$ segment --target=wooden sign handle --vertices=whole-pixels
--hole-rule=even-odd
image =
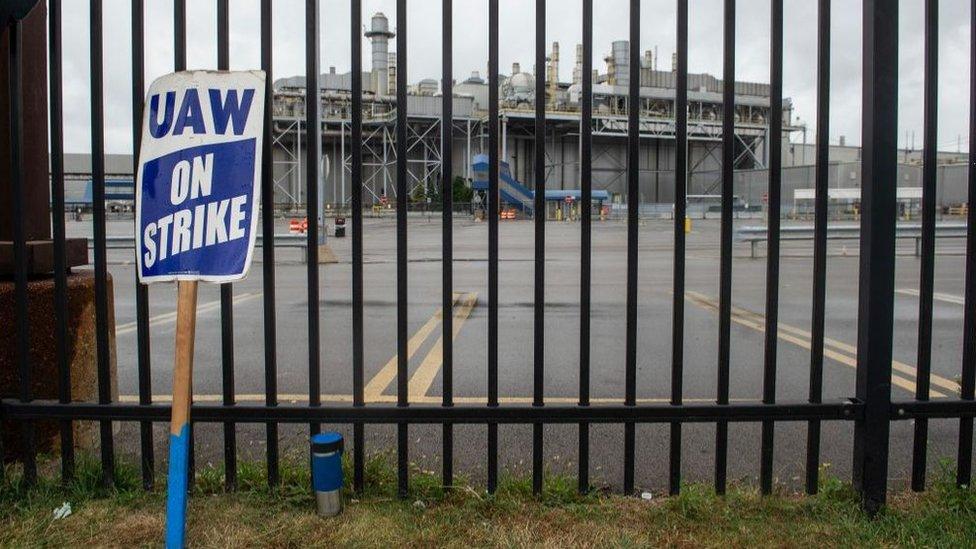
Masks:
[[[198,281],[178,281],[178,290],[174,369],[173,373],[172,406],[167,504],[166,547],[170,549],[180,549],[184,546],[190,431],[189,421],[192,386],[192,368],[194,348]]]

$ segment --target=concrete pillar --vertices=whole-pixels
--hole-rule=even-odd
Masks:
[[[0,325],[6,328],[0,331],[0,398],[13,398],[18,395],[20,358],[15,351],[17,347],[14,327],[23,317],[18,318],[13,250],[14,223],[11,144],[11,115],[19,115],[21,123],[21,173],[23,227],[26,242],[27,298],[27,330],[30,397],[34,399],[56,399],[58,395],[58,365],[63,356],[71,375],[70,395],[77,400],[95,400],[97,392],[96,358],[99,353],[109,353],[111,394],[116,394],[113,286],[111,276],[106,280],[108,346],[104,350],[96,347],[94,274],[89,271],[65,275],[63,289],[66,305],[64,310],[55,312],[55,294],[59,289],[54,278],[54,248],[51,235],[48,134],[47,51],[47,15],[45,2],[36,3],[25,16],[15,10],[28,8],[30,1],[0,3],[0,163]],[[19,112],[11,112],[10,45],[12,15],[23,18],[20,24],[20,83]],[[36,451],[45,453],[55,450],[59,440],[57,422],[41,421],[36,423]],[[87,239],[65,239],[65,268],[88,264]],[[19,459],[23,450],[18,430],[5,423],[1,428],[5,460]],[[75,422],[74,444],[88,447],[94,440],[93,423]],[[58,332],[63,320],[65,329],[63,350],[59,348]]]
[[[21,61],[21,88],[22,152],[25,238],[27,242],[26,259],[29,275],[50,273],[53,269],[53,244],[51,240],[48,133],[47,50],[46,2],[38,2],[22,22]],[[5,21],[0,21],[0,122],[0,197],[5,197],[0,202],[0,277],[13,274],[13,209],[11,171],[9,52],[10,29]],[[67,267],[87,264],[87,242],[83,239],[68,239],[66,243]],[[4,10],[0,10],[0,20],[5,10],[16,6],[4,6]]]
[[[23,143],[24,227],[27,240],[49,240],[51,236],[48,209],[50,198],[48,179],[47,83],[46,5],[40,1],[22,22],[22,105]],[[4,199],[0,201],[0,241],[8,243],[13,240],[13,201],[8,198],[12,196],[10,127],[9,48],[10,28],[3,23],[0,39],[0,124],[0,194]]]

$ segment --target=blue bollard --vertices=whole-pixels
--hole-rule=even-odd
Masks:
[[[343,485],[343,475],[341,458],[343,450],[343,436],[336,432],[326,432],[311,436],[311,461],[312,483],[317,505],[317,511],[320,516],[329,517],[339,514],[342,509],[341,489]]]

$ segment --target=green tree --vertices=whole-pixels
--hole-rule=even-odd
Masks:
[[[428,196],[434,192],[436,192],[433,188],[433,186],[428,186],[429,190],[425,189],[425,185],[419,185],[414,187],[410,195],[410,201],[416,203],[422,203],[427,201]],[[433,198],[430,199],[433,201]]]
[[[464,178],[460,176],[455,176],[453,180],[452,197],[454,202],[459,203],[467,203],[471,202],[473,195],[473,189],[469,186]]]

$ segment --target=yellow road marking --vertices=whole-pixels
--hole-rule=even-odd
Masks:
[[[832,347],[838,351],[847,353],[852,357],[857,357],[857,347],[828,337],[824,337],[824,355],[853,367],[857,367],[857,363],[851,361],[850,357],[830,351],[827,347]],[[788,324],[779,323],[779,338],[796,343],[781,332],[788,332],[796,335],[806,340],[806,344],[797,344],[810,350],[810,341],[813,336],[807,331]],[[748,310],[732,306],[732,314],[751,319],[755,325],[751,327],[759,331],[766,331],[766,319],[761,315]],[[930,381],[935,385],[952,392],[959,393],[960,388],[958,383],[937,374],[930,374]],[[918,368],[897,360],[891,360],[891,368],[913,377],[918,377]],[[892,378],[892,383],[915,392],[915,383],[905,379],[907,384],[898,383],[898,378]],[[697,292],[687,292],[707,302],[707,307],[717,310],[718,306],[712,301]],[[936,391],[933,395],[946,396]],[[834,358],[836,356],[842,357],[846,360]],[[738,324],[746,325],[745,321]]]
[[[387,387],[396,377],[398,357],[395,353],[384,366],[368,383],[364,389],[364,397],[366,401],[376,401]],[[407,361],[411,358],[427,339],[436,326],[441,322],[443,311],[439,307],[432,316],[408,341]],[[459,299],[460,294],[454,293],[452,306]]]
[[[959,393],[961,389],[959,384],[954,381],[931,372],[930,377],[931,384],[938,386],[951,392]],[[851,345],[825,336],[824,341],[826,346],[832,347],[840,351],[849,353],[852,356],[856,357],[856,346]],[[917,368],[903,362],[892,359],[892,369],[913,377],[917,377]],[[812,336],[809,332],[793,326],[785,324],[780,324],[780,329],[791,332],[809,340]]]
[[[442,333],[424,359],[409,381],[408,390],[408,397],[410,401],[415,401],[420,398],[426,396],[436,376],[443,364],[443,347],[444,339]],[[462,326],[470,314],[477,302],[477,292],[465,294],[458,309],[453,315],[452,340],[457,338]]]
[[[932,373],[929,378],[932,384],[958,394],[961,390],[960,385],[954,381]],[[830,346],[841,352],[845,352],[854,357],[857,353],[856,346],[825,336],[824,340],[825,346]],[[912,377],[917,377],[917,368],[897,360],[892,360],[892,368]],[[791,325],[780,323],[780,330],[793,333],[809,341],[812,337],[811,333]],[[762,329],[765,330],[765,321],[762,315],[733,306],[733,311],[753,318],[762,325]],[[914,391],[914,384],[912,383],[912,391]]]
[[[825,338],[824,356],[842,364],[856,369],[856,347],[840,341]],[[811,349],[810,333],[796,327],[779,322],[779,339],[792,343],[808,350]],[[761,332],[765,332],[765,318],[757,313],[733,306],[731,319],[735,322]],[[718,303],[697,292],[686,291],[686,299],[706,309],[718,311]],[[959,385],[952,381],[932,373],[931,380],[932,384],[958,393]],[[892,374],[892,383],[914,394],[916,387],[915,382],[899,375]],[[892,365],[893,369],[917,378],[917,369],[907,364],[893,360]],[[930,390],[930,395],[934,398],[943,398],[947,395],[936,390]],[[842,352],[847,351],[852,357]]]
[[[164,324],[174,323],[177,315],[175,311],[152,316],[149,321],[150,328]],[[115,332],[117,337],[129,333],[136,331],[138,322],[134,321],[128,323],[117,325]],[[205,313],[219,308],[220,304],[220,300],[214,300],[197,306],[197,314]],[[250,293],[243,293],[234,297],[233,301],[235,304],[243,302],[258,296],[258,294]]]

